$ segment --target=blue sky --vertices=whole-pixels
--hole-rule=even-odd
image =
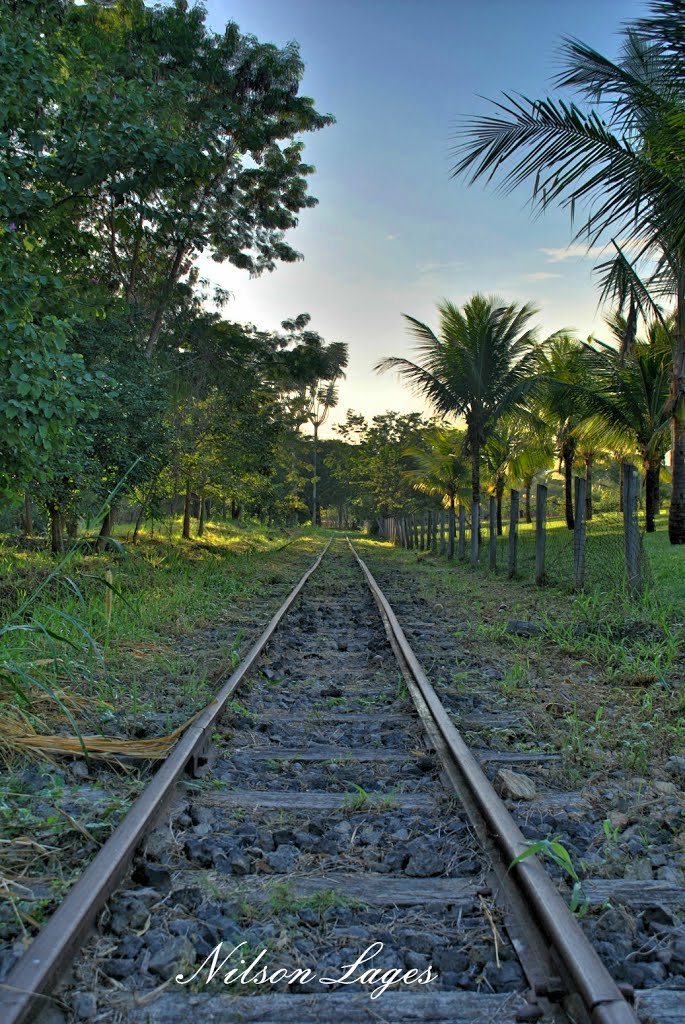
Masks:
[[[305,160],[317,166],[309,184],[320,205],[302,213],[298,227],[287,238],[306,258],[254,280],[233,268],[203,261],[203,272],[234,293],[224,316],[275,330],[283,319],[305,311],[312,315],[311,327],[328,339],[348,342],[351,361],[332,420],[344,419],[348,407],[369,416],[391,409],[405,412],[422,406],[392,374],[375,375],[372,365],[385,355],[411,355],[411,342],[400,314],[407,313],[436,326],[435,304],[444,297],[461,304],[476,290],[538,305],[542,333],[573,326],[582,337],[602,329],[592,259],[566,248],[573,237],[567,210],[555,209],[534,221],[529,213],[527,188],[508,196],[449,178],[451,147],[456,118],[486,112],[489,106],[481,97],[497,98],[502,91],[517,91],[534,98],[551,94],[558,47],[563,35],[574,35],[608,55],[616,55],[620,25],[646,8],[633,0],[479,0],[344,0],[206,0],[210,24],[219,31],[229,19],[260,39],[282,45],[295,38],[307,68],[300,92],[314,97],[318,110],[335,115],[338,123],[306,138]]]

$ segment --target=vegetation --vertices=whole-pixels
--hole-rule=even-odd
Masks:
[[[584,107],[551,98],[536,100],[506,95],[493,116],[462,121],[454,175],[469,175],[469,182],[501,176],[505,187],[513,188],[526,181],[533,181],[533,204],[543,210],[559,201],[570,207],[572,219],[579,201],[590,201],[590,213],[575,235],[591,244],[611,240],[617,255],[603,266],[603,295],[618,299],[619,311],[629,309],[620,356],[631,350],[638,316],[664,318],[652,293],[674,301],[673,350],[668,408],[673,432],[673,485],[669,518],[669,533],[672,544],[685,544],[685,248],[682,155],[685,142],[685,93],[683,85],[682,5],[679,0],[653,2],[651,14],[625,26],[621,56],[616,63],[576,39],[567,39],[562,49],[562,68],[557,78],[557,86],[575,89],[581,100],[595,105]],[[638,268],[652,261],[656,268],[644,282]],[[632,247],[638,253],[632,262],[626,254]]]

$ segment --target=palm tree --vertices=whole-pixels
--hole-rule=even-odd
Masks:
[[[458,133],[464,139],[454,152],[458,158],[453,175],[470,174],[469,183],[502,175],[502,183],[511,189],[526,181],[533,182],[533,206],[541,210],[558,201],[569,207],[573,218],[578,201],[590,201],[590,213],[575,237],[586,239],[588,246],[620,235],[638,251],[633,264],[625,257],[626,245],[615,243],[618,255],[605,280],[605,290],[629,302],[628,333],[634,333],[638,301],[650,302],[635,265],[642,261],[657,260],[657,268],[648,284],[675,299],[676,335],[669,399],[673,438],[673,488],[669,519],[670,543],[685,544],[685,172],[685,50],[682,0],[651,0],[651,15],[632,22],[624,29],[622,55],[616,63],[575,38],[566,40],[562,49],[564,63],[556,85],[576,89],[582,100],[595,105],[586,109],[554,99],[534,100],[506,95],[494,115],[464,121]]]
[[[550,466],[554,453],[549,431],[541,420],[533,416],[519,412],[505,417],[490,436],[484,447],[484,457],[496,499],[496,515],[497,533],[500,537],[503,533],[502,512],[503,495],[507,480],[520,480],[524,483],[526,521],[531,523],[531,494],[532,484],[537,473]]]
[[[537,353],[537,371],[541,380],[539,393],[543,417],[553,431],[555,446],[560,468],[564,473],[565,507],[566,524],[569,529],[574,529],[573,488],[573,467],[578,442],[576,430],[581,418],[573,386],[581,386],[588,372],[582,344],[565,332],[559,332],[545,341]]]
[[[659,498],[659,480],[664,458],[669,446],[671,430],[669,403],[671,372],[671,352],[663,346],[660,333],[652,332],[651,341],[637,341],[624,359],[611,347],[595,340],[593,359],[592,387],[578,389],[577,404],[594,418],[583,426],[584,437],[591,439],[598,438],[605,445],[628,443],[639,452],[645,477],[646,531],[654,532]]]
[[[449,511],[448,557],[452,558],[454,554],[454,525],[456,500],[468,484],[468,469],[463,458],[465,432],[453,428],[435,426],[424,432],[421,445],[413,445],[404,449],[403,454],[411,459],[413,466],[403,471],[403,475],[417,491],[435,497],[439,497],[442,503]]]
[[[482,447],[500,418],[524,402],[533,385],[532,354],[534,335],[528,324],[537,311],[532,305],[503,304],[499,299],[476,294],[461,308],[446,300],[438,304],[439,330],[437,335],[427,324],[405,314],[411,332],[417,340],[418,363],[402,357],[388,357],[376,365],[378,373],[395,368],[415,391],[426,399],[438,415],[462,417],[466,420],[466,447],[471,457],[472,501],[480,502],[480,460]]]

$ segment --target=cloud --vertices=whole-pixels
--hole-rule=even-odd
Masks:
[[[388,234],[385,236],[385,240],[389,241],[396,240],[399,236],[396,234]]]
[[[538,272],[534,272],[523,275],[526,280],[534,282],[537,281],[542,281],[555,278],[561,278],[563,274],[552,272],[547,272],[542,271]]]
[[[596,259],[600,257],[610,258],[616,251],[611,243],[604,245],[596,245],[589,248],[583,244],[572,244],[562,248],[543,248],[539,250],[546,255],[548,262],[562,262],[572,259]],[[619,238],[616,243],[625,251],[638,254],[645,242],[640,239],[633,239]]]
[[[416,269],[422,274],[432,275],[465,267],[464,261],[456,261],[436,262],[431,262],[418,264]]]
[[[601,255],[605,252],[605,248],[601,246],[594,246],[589,249],[585,245],[579,244],[575,244],[562,248],[542,248],[540,251],[546,255],[548,262],[563,262],[570,259],[579,258],[594,259]]]

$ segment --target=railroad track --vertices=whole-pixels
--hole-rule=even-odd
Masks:
[[[478,1024],[533,1020],[628,1024],[638,1019],[585,937],[548,875],[533,857],[511,865],[528,844],[435,694],[378,585],[356,553],[339,542],[309,569],[216,699],[191,726],[123,821],[5,981],[0,1003],[6,1023],[94,1020],[103,1024],[183,1024],[197,1022],[410,1022]],[[484,750],[480,761],[509,763],[518,756]],[[287,614],[287,632],[276,628]]]

